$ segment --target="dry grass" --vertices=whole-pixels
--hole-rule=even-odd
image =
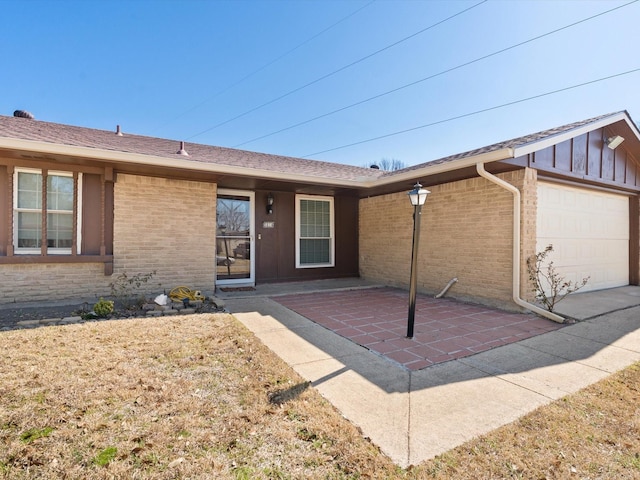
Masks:
[[[394,472],[396,468],[312,389],[228,314],[214,314],[193,316],[111,321],[1,333],[0,338],[0,446],[0,476],[7,478],[147,478],[160,479],[189,478],[348,478],[360,471]]]
[[[640,479],[640,362],[586,389],[541,408],[513,423],[455,449],[423,465],[422,474],[428,478],[445,479],[487,479],[491,478],[558,479]]]
[[[313,478],[334,479],[379,478],[449,478],[472,479],[495,478],[640,478],[640,368],[639,364],[590,388],[537,411],[519,421],[407,471],[397,468],[291,369],[267,349],[229,314],[211,314],[182,317],[122,320],[0,333],[0,478],[84,478],[194,479],[227,478]]]

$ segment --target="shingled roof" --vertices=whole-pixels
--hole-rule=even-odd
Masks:
[[[430,161],[403,169],[402,172],[418,170],[431,166],[444,164],[454,162],[457,160],[475,157],[480,155],[505,149],[511,149],[515,150],[526,146],[571,132],[607,119],[617,117],[624,115],[631,119],[626,111],[619,111],[568,124],[500,142],[476,149]],[[398,172],[385,172],[385,176],[396,174]]]
[[[115,131],[108,131],[40,121],[27,118],[0,116],[0,137],[109,151],[174,159],[179,158],[187,161],[295,174],[307,176],[359,181],[372,180],[381,176],[384,172],[379,170],[320,161],[296,158],[186,142],[185,146],[188,156],[179,155],[181,141],[130,134],[124,131],[120,137]]]
[[[305,159],[192,143],[184,145],[189,156],[180,155],[181,141],[129,134],[125,132],[120,136],[116,132],[52,123],[26,118],[0,116],[0,139],[5,138],[93,149],[97,151],[141,155],[165,159],[179,159],[189,162],[230,167],[241,167],[247,169],[340,181],[347,181],[371,185],[378,182],[387,183],[406,178],[416,172],[417,176],[426,175],[436,166],[454,170],[465,165],[477,157],[494,152],[514,152],[526,146],[552,140],[556,137],[560,140],[573,132],[599,124],[626,120],[637,134],[637,130],[626,110],[600,116],[500,142],[480,148],[430,161],[391,172],[322,161]]]

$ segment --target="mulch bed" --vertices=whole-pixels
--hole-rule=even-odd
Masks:
[[[86,303],[76,303],[65,305],[51,305],[19,306],[13,307],[9,305],[0,306],[0,330],[6,330],[17,326],[17,322],[58,318],[60,319],[75,316],[79,316],[92,310],[93,304]],[[146,311],[140,308],[126,310],[116,310],[113,314],[109,315],[107,319],[120,319],[142,317],[147,317]],[[196,309],[196,313],[218,313],[224,311],[224,309],[218,308],[213,302],[206,301]]]

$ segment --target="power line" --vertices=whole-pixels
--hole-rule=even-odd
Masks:
[[[570,90],[604,81],[614,78],[634,73],[640,72],[640,67],[626,72],[619,73],[582,83],[544,93],[505,103],[495,106],[460,115],[399,131],[355,142],[305,155],[298,158],[306,158],[370,142],[414,131],[468,117],[521,103]]]
[[[398,87],[337,109],[291,125],[270,133],[259,136],[232,146],[233,149],[298,127],[366,103],[383,97],[443,75],[503,53],[516,48],[562,31],[604,15],[637,2],[639,0],[635,0],[583,19],[507,47],[450,68]]]
[[[156,128],[156,131],[161,128],[182,117],[218,97],[252,77],[304,46],[338,25],[344,22],[366,8],[373,4],[377,0],[370,0],[369,2],[315,34],[305,40],[294,47],[286,51],[233,83],[222,89],[210,97],[204,100],[180,114],[172,118],[163,124]]]
[[[341,72],[370,58],[378,54],[396,46],[414,37],[446,22],[471,10],[488,1],[489,0],[483,0],[478,3],[431,25],[402,39],[397,41],[363,57],[301,86],[287,92],[273,99],[263,103],[231,118],[217,124],[187,138],[184,140],[189,140],[236,120],[285,98],[306,88]]]

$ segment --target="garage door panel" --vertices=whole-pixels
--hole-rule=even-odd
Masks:
[[[579,268],[573,266],[557,267],[556,271],[564,280],[572,282],[574,284],[580,284],[584,278],[589,278],[588,282],[580,291],[584,292],[628,285],[628,280],[621,279],[612,273],[611,267],[616,268],[616,265],[608,266],[604,267],[597,267],[589,266],[588,270]],[[623,268],[623,265],[618,265],[617,268]]]
[[[594,290],[627,285],[629,277],[629,205],[626,196],[540,182],[538,190],[537,251],[541,251],[551,244],[554,250],[548,258],[553,261],[557,271],[567,280],[580,283],[584,277],[591,277],[583,291]]]

